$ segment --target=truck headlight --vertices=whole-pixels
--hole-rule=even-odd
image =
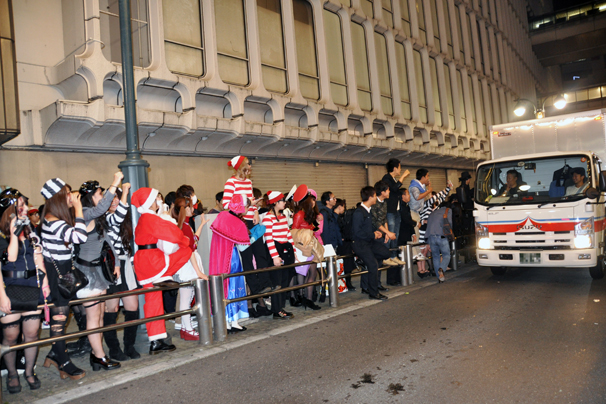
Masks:
[[[490,244],[490,239],[487,237],[483,237],[478,239],[478,248],[481,249],[490,249],[491,243]]]
[[[475,226],[475,230],[476,238],[479,239],[483,237],[488,237],[489,233],[488,232],[488,228],[478,223],[476,223]]]
[[[594,232],[594,219],[595,218],[591,217],[576,225],[575,226],[575,233],[574,244],[575,248],[579,249],[592,248]]]
[[[580,249],[592,248],[592,237],[589,235],[579,235],[574,238],[574,244],[575,248]]]

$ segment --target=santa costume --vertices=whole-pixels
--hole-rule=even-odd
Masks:
[[[131,202],[141,214],[134,233],[136,243],[138,248],[134,258],[134,267],[137,278],[143,288],[152,288],[155,283],[172,280],[172,276],[188,262],[192,253],[189,247],[189,240],[175,224],[158,216],[155,212],[149,209],[155,201],[159,190],[145,187],[138,190],[131,196]],[[165,324],[163,320],[146,323],[148,337],[151,342],[150,353],[156,353],[173,350],[174,346],[165,344],[160,340],[167,337]],[[148,318],[164,314],[162,291],[145,293],[144,315]]]

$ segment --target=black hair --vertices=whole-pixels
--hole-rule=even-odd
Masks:
[[[386,164],[386,168],[388,173],[390,173],[394,171],[397,167],[401,165],[399,159],[394,158],[390,158]]]
[[[424,168],[421,168],[417,170],[416,175],[416,179],[419,180],[427,175],[429,171],[428,170]]]
[[[360,191],[360,194],[362,202],[365,202],[369,200],[372,196],[376,195],[376,192],[374,187],[370,186],[365,186],[367,187],[363,187]]]
[[[95,224],[95,229],[98,235],[99,239],[103,238],[106,231],[109,230],[109,225],[106,219],[105,213],[95,219],[94,218]],[[81,198],[82,207],[86,207],[91,208],[96,207],[92,199],[97,190],[85,193]],[[101,189],[100,187],[96,189]]]
[[[347,202],[343,199],[337,198],[335,204],[336,205],[332,208],[334,212],[339,206],[343,206],[345,209],[346,205],[345,202]]]
[[[376,192],[377,195],[379,195],[383,192],[389,189],[389,188],[388,184],[381,180],[377,182],[376,182],[374,186],[374,188]]]
[[[332,198],[329,196],[333,193],[329,191],[325,191],[321,196],[321,201],[324,205],[325,204]]]
[[[176,192],[170,192],[165,196],[164,201],[164,203],[170,208],[174,203],[177,198],[177,196]]]
[[[520,175],[518,171],[514,169],[511,169],[506,172],[506,175],[513,174],[511,175],[515,175],[516,179],[520,179]]]
[[[219,202],[221,202],[223,198],[224,193],[223,191],[218,193],[215,196],[215,200]]]
[[[407,188],[406,187],[402,187],[398,189],[400,190],[398,191],[400,191],[403,195],[406,190],[407,192]]]

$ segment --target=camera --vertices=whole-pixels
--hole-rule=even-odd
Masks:
[[[25,219],[17,218],[15,222],[15,228],[14,235],[19,236],[25,227],[30,225],[30,221],[29,218],[23,218]],[[11,214],[11,218],[15,216],[14,214]]]

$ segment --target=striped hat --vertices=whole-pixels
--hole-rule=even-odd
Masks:
[[[42,196],[47,200],[51,198],[61,190],[66,184],[64,181],[59,178],[54,178],[48,180],[43,186],[41,190]]]
[[[279,201],[284,199],[284,194],[280,192],[276,191],[268,191],[267,194],[268,199],[268,203],[273,205]]]
[[[238,169],[246,157],[244,156],[236,156],[230,160],[227,164],[228,166],[234,168],[235,170],[239,170]]]

